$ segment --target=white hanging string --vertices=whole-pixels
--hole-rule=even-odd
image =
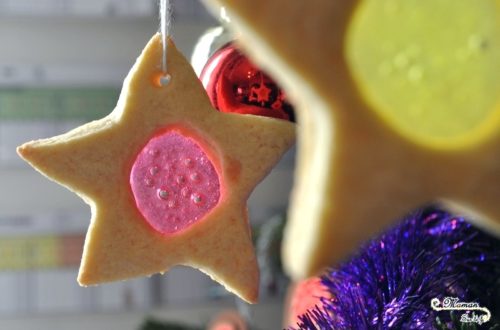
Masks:
[[[167,71],[167,60],[168,42],[168,38],[170,35],[171,18],[172,14],[171,5],[171,0],[160,0],[159,8],[160,22],[160,32],[162,43],[162,70],[164,75],[160,81],[162,85],[170,80],[170,76]]]

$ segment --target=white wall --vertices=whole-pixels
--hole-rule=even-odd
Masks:
[[[24,17],[0,17],[0,65],[11,63],[48,65],[57,64],[67,65],[96,64],[125,65],[128,69],[149,39],[158,29],[158,19],[154,16],[147,18],[123,18],[115,17],[109,18],[101,17],[93,18],[71,17],[44,17],[40,18]],[[202,21],[175,21],[171,32],[177,45],[185,55],[189,56],[196,41],[209,24],[206,20]]]

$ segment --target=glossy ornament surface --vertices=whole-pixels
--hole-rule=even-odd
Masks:
[[[287,101],[284,91],[268,76],[256,66],[231,43],[229,43],[215,53],[207,62],[201,73],[200,78],[208,94],[213,106],[219,111],[224,112],[258,115],[294,121],[293,108]]]

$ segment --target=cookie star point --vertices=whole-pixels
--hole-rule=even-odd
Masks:
[[[472,17],[490,22],[498,21],[500,14],[496,1],[469,3],[463,7],[447,3],[430,2],[395,4],[383,1],[300,0],[252,1],[205,0],[208,4],[223,5],[231,20],[230,25],[239,32],[241,47],[280,83],[294,101],[298,120],[299,151],[296,178],[284,245],[284,264],[291,276],[297,278],[308,277],[344,258],[364,241],[413,209],[431,202],[450,200],[461,208],[451,208],[469,216],[494,233],[500,232],[500,204],[496,201],[500,195],[500,139],[498,135],[498,76],[493,73],[498,65],[498,48],[487,49],[478,45],[498,37],[500,31],[496,24],[478,26]],[[433,23],[420,24],[417,18],[430,14]],[[457,79],[459,72],[468,79]],[[454,110],[458,114],[452,118],[448,118]],[[376,19],[384,19],[383,24],[377,24]],[[430,110],[436,110],[437,115],[428,114]],[[434,27],[426,33],[425,26]],[[411,119],[416,114],[425,117]]]
[[[109,116],[63,135],[20,147],[19,153],[46,175],[62,182],[73,191],[85,197],[92,210],[92,219],[87,236],[78,280],[83,286],[164,272],[176,265],[189,265],[200,269],[246,301],[253,302],[257,300],[259,275],[246,213],[246,199],[255,186],[267,173],[294,141],[294,125],[280,120],[220,113],[211,107],[210,102],[201,84],[186,59],[169,42],[168,65],[171,80],[167,86],[156,86],[153,79],[160,69],[161,49],[160,37],[156,35],[149,42],[127,77],[117,107]],[[49,157],[51,153],[58,153],[56,158]],[[74,146],[78,152],[71,153]]]

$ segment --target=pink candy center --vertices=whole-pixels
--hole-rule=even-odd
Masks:
[[[138,155],[133,165],[130,176],[130,182],[133,194],[138,208],[145,219],[154,229],[164,234],[174,233],[190,226],[201,219],[208,212],[217,205],[220,197],[220,185],[218,175],[212,163],[208,158],[206,154],[194,140],[174,131],[170,131],[152,138]]]

